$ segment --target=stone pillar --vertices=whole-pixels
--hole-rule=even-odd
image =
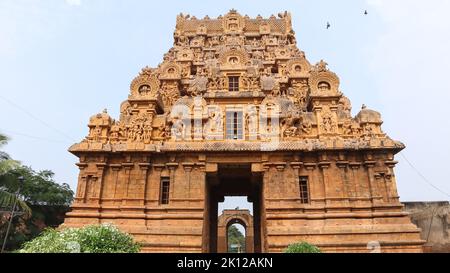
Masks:
[[[111,183],[114,183],[112,197],[114,200],[114,204],[116,204],[118,196],[117,197],[118,189],[118,185],[120,181],[119,178],[120,171],[122,167],[122,165],[120,164],[110,164],[110,167],[113,173],[113,177]]]
[[[276,198],[281,198],[285,196],[286,196],[287,186],[289,182],[290,181],[286,181],[285,176],[285,174],[286,162],[275,162],[274,165],[277,171],[275,177],[276,175],[276,179],[274,184],[277,190],[277,194]]]
[[[348,177],[348,170],[349,162],[344,160],[341,160],[336,162],[336,166],[339,168],[341,175],[341,177],[343,188],[342,194],[344,198],[344,202],[346,206],[347,205],[349,204],[349,197],[351,197],[351,184]]]
[[[176,168],[180,165],[177,163],[166,163],[166,165],[169,171],[170,182],[169,197],[169,205],[171,200],[174,196],[175,180],[175,172]]]
[[[381,196],[382,194],[382,201],[387,203],[389,200],[389,194],[384,173],[379,173],[379,172],[374,174],[375,182],[378,186],[379,192]]]
[[[104,179],[106,168],[105,168],[107,164],[105,163],[98,163],[96,164],[97,168],[97,182],[95,188],[95,196],[93,196],[93,198],[97,204],[100,204],[101,203],[104,180]]]
[[[77,163],[76,165],[78,166],[80,171],[79,173],[78,180],[79,182],[77,188],[77,192],[75,198],[75,203],[82,203],[86,202],[86,190],[87,186],[86,175],[84,174],[84,170],[85,170],[88,164],[86,163]]]
[[[334,194],[331,192],[334,188],[329,186],[329,177],[328,170],[331,164],[331,162],[327,161],[326,155],[322,155],[321,160],[318,164],[319,167],[321,172],[323,186],[323,190],[325,202],[326,206],[333,202],[328,198],[330,197],[334,197]]]
[[[134,163],[128,162],[124,163],[122,163],[122,166],[124,170],[124,178],[122,183],[124,183],[124,185],[123,189],[124,194],[122,197],[122,205],[126,205],[128,203],[127,200],[129,197],[129,189],[130,181],[131,171],[134,167]]]
[[[145,206],[145,198],[147,194],[148,172],[151,165],[150,163],[139,163],[140,171],[141,171],[140,182],[138,183],[139,187],[139,203],[141,206]]]
[[[359,203],[357,202],[359,202],[358,198],[361,197],[360,192],[360,187],[358,175],[358,169],[360,168],[361,164],[357,162],[350,162],[349,164],[351,171],[351,183],[353,187],[352,191],[354,191],[352,198],[349,199],[353,202]]]
[[[372,160],[367,160],[364,162],[364,166],[366,167],[367,172],[367,176],[369,184],[369,189],[370,197],[372,204],[377,203],[378,201],[378,196],[379,198],[378,192],[375,181],[374,182],[374,177],[373,166],[374,168],[376,162]]]
[[[396,184],[396,182],[395,175],[393,169],[398,162],[396,161],[390,160],[386,160],[385,163],[389,170],[389,174],[385,174],[386,184],[388,189],[389,195],[389,202],[392,203],[400,203]]]
[[[194,163],[190,163],[186,162],[184,163],[182,163],[182,165],[186,174],[186,186],[187,192],[186,190],[184,198],[190,199],[191,197],[191,172],[195,164]]]
[[[303,164],[302,162],[291,162],[290,165],[294,171],[295,179],[295,194],[297,199],[300,200],[300,170]],[[309,199],[311,199],[311,189],[309,189]]]
[[[149,193],[150,197],[150,201],[154,201],[155,203],[155,205],[159,205],[161,194],[161,178],[162,172],[165,168],[165,165],[163,164],[153,164],[153,167],[155,171],[154,174],[152,181],[154,181],[155,186],[154,184],[153,186],[154,192]]]

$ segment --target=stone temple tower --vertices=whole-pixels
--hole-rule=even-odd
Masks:
[[[225,196],[246,196],[253,206],[251,230],[246,230],[252,239],[248,248],[256,252],[280,252],[290,243],[305,241],[315,244],[325,252],[369,252],[374,248],[383,252],[421,252],[423,242],[420,238],[419,230],[410,220],[399,201],[394,173],[395,155],[404,148],[403,144],[388,137],[381,129],[382,121],[379,113],[364,107],[354,118],[351,114],[351,103],[340,90],[338,76],[329,70],[324,60],[312,65],[297,46],[289,12],[285,12],[269,18],[250,18],[232,10],[223,16],[199,19],[193,16],[180,14],[177,18],[173,44],[157,68],[144,68],[131,83],[128,97],[120,106],[120,117],[113,119],[105,112],[90,117],[88,137],[69,148],[79,159],[79,176],[76,197],[63,225],[75,227],[88,224],[111,223],[130,233],[143,244],[143,252],[218,252],[218,203],[223,201]]]

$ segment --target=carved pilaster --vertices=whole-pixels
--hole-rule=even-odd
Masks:
[[[119,179],[119,174],[122,167],[122,165],[120,164],[110,164],[110,167],[113,173],[113,181],[114,185],[113,194],[113,198],[115,199],[118,197],[117,194],[119,184],[118,184],[120,180]]]
[[[364,162],[364,166],[366,167],[369,185],[369,192],[372,203],[376,203],[378,200],[379,196],[377,186],[374,180],[374,176],[373,167],[374,167],[376,162],[371,160],[367,160]]]
[[[358,171],[361,165],[361,163],[357,162],[351,162],[350,161],[349,166],[351,170],[351,178],[352,184],[354,188],[351,190],[354,190],[354,194],[352,195],[352,199],[356,201],[356,200],[360,195],[360,182],[358,175]]]
[[[179,165],[179,163],[171,162],[173,163],[166,163],[166,165],[169,171],[170,183],[170,185],[169,200],[173,198],[174,194],[175,183],[175,171],[176,169]]]
[[[186,174],[187,188],[187,198],[190,198],[191,196],[191,172],[194,167],[195,164],[193,163],[184,162],[186,163],[182,163],[182,165]]]
[[[85,202],[86,194],[86,189],[87,185],[86,181],[86,177],[84,173],[84,171],[88,165],[87,163],[81,163],[81,162],[76,164],[79,168],[80,172],[78,178],[79,183],[77,189],[76,197],[75,198],[75,202]]]
[[[96,193],[94,197],[95,198],[97,203],[101,203],[101,199],[103,196],[103,190],[104,178],[107,164],[105,163],[98,163],[96,164],[97,170],[97,181],[95,193],[96,191]]]
[[[399,198],[396,183],[396,181],[393,169],[398,162],[398,161],[391,160],[387,160],[386,162],[385,160],[385,165],[388,167],[389,171],[386,175],[385,173],[386,184],[388,185],[389,193],[389,201],[395,203],[399,203]]]
[[[303,163],[301,162],[290,162],[290,165],[294,172],[295,179],[294,177],[295,183],[295,188],[296,196],[299,197],[300,197],[300,177],[300,170],[303,165]]]
[[[145,199],[147,195],[148,187],[148,174],[150,167],[151,169],[151,164],[149,163],[138,163],[141,173],[140,178],[141,176],[141,181],[139,184],[141,185],[140,189],[141,187],[140,194],[141,192],[140,201],[141,205],[145,205]]]
[[[348,203],[348,199],[351,196],[351,184],[348,177],[348,170],[349,162],[344,160],[341,160],[336,162],[336,165],[339,169],[343,186],[343,195],[347,200],[346,200]]]
[[[331,190],[329,186],[328,187],[329,181],[329,176],[328,171],[331,164],[331,162],[329,161],[320,161],[318,164],[321,174],[322,187],[323,191],[323,198],[324,198],[326,203],[328,204],[331,201],[327,198],[331,195],[329,191]]]
[[[124,196],[122,196],[122,203],[124,206],[127,202],[126,199],[128,198],[129,192],[129,187],[131,176],[131,172],[134,167],[134,163],[128,162],[126,163],[122,163],[122,166],[124,170],[124,179],[123,181],[124,185],[123,190],[124,188]]]

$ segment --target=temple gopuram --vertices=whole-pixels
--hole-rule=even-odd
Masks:
[[[324,252],[421,252],[424,241],[420,239],[420,230],[413,224],[399,201],[394,172],[396,154],[405,147],[402,143],[391,139],[381,129],[381,114],[364,106],[356,116],[351,116],[351,102],[340,90],[338,76],[329,69],[324,60],[312,65],[297,45],[290,14],[286,12],[268,18],[243,16],[234,10],[215,19],[207,17],[202,19],[182,14],[177,15],[173,46],[164,56],[157,68],[144,68],[131,83],[128,98],[120,106],[120,118],[112,119],[106,111],[92,116],[89,121],[89,134],[84,140],[70,147],[70,152],[79,158],[78,188],[71,212],[67,214],[64,226],[77,227],[89,224],[112,223],[132,235],[141,243],[143,252],[218,252],[223,246],[218,247],[218,205],[227,196],[245,196],[253,206],[251,229],[247,231],[252,239],[248,248],[255,252],[281,252],[291,243],[305,241],[316,245]]]

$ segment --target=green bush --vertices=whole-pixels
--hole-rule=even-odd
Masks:
[[[305,242],[301,242],[299,243],[290,244],[284,252],[287,253],[321,253],[321,251],[318,247]]]
[[[117,227],[109,224],[93,225],[80,228],[69,228],[60,230],[50,229],[45,230],[41,235],[31,241],[25,243],[19,253],[134,253],[139,252],[140,248],[139,244],[133,241],[132,236],[119,230]]]

